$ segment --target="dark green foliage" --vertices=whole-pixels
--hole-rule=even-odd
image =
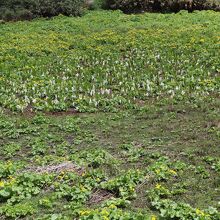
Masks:
[[[90,3],[88,8],[92,10],[103,9],[104,8],[105,10],[106,6],[106,0],[89,0],[91,1],[86,1]]]
[[[14,20],[29,20],[34,18],[43,16],[44,17],[50,17],[55,16],[61,14],[65,15],[80,16],[83,12],[85,4],[85,1],[81,0],[6,0],[2,0],[0,3],[0,19],[7,20],[5,21]]]
[[[106,0],[106,5],[107,3],[108,8],[115,9],[120,9],[125,12],[140,12],[145,11],[164,12],[177,12],[181,10],[186,10],[190,11],[199,10],[220,10],[220,0]]]

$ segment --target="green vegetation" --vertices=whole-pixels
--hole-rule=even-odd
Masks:
[[[9,115],[1,114],[0,119],[0,180],[0,213],[2,218],[53,219],[152,219],[219,219],[219,203],[218,196],[220,192],[219,175],[220,168],[219,151],[219,115],[220,103],[216,99],[214,102],[203,103],[199,108],[192,105],[163,106],[156,104],[149,105],[137,111],[124,111],[116,113],[108,113],[73,115],[65,113],[56,116],[38,114],[29,116]]]
[[[126,15],[119,11],[93,11],[80,18],[59,16],[50,20],[44,19],[23,22],[0,24],[0,186],[0,219],[38,219],[125,220],[168,220],[172,219],[189,220],[220,220],[220,206],[219,201],[220,187],[220,119],[220,104],[219,100],[220,86],[220,17],[218,12],[206,11],[189,13],[182,11],[177,14],[152,14]]]
[[[81,18],[71,18],[60,16],[49,21],[39,20],[32,22],[9,24],[1,25],[0,34],[0,71],[2,72],[0,80],[0,106],[16,111],[34,110],[57,111],[72,109],[80,112],[109,111],[115,111],[120,108],[134,108],[141,103],[151,99],[170,100],[177,102],[181,100],[196,102],[208,96],[217,94],[220,88],[219,77],[219,50],[220,46],[219,31],[220,17],[218,13],[210,11],[190,14],[184,11],[178,14],[145,14],[128,16],[118,11],[114,12],[107,12],[103,11],[90,13]]]

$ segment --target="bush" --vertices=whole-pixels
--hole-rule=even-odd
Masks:
[[[45,17],[50,17],[55,16],[61,14],[65,15],[78,16],[82,15],[83,12],[85,7],[85,1],[83,0],[1,0],[0,5],[0,19],[7,20],[5,21],[12,20],[19,20],[30,19],[42,16]]]
[[[218,10],[220,9],[220,0],[106,0],[106,4],[108,8],[113,9],[120,9],[125,12],[129,13],[130,12],[155,11],[153,12],[177,12],[181,10],[186,10],[190,11],[199,10],[205,10],[209,9]]]
[[[89,7],[88,8],[92,10],[94,10],[106,8],[106,1],[104,0],[89,0],[86,2],[89,2]]]

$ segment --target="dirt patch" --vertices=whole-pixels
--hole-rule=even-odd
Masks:
[[[68,115],[66,116],[70,115],[79,114],[81,113],[74,108],[69,108],[69,109],[65,111],[53,112],[45,112],[44,111],[45,115],[52,116],[63,116]]]
[[[114,194],[113,194],[110,192],[106,190],[102,189],[98,189],[94,190],[90,198],[87,203],[87,205],[92,205],[100,203],[107,200],[115,197]]]
[[[85,171],[85,169],[71,162],[67,161],[57,165],[52,165],[37,167],[30,167],[22,171],[22,173],[28,172],[32,172],[40,174],[49,173],[54,173],[69,172],[73,172],[79,174],[77,175],[82,175]]]

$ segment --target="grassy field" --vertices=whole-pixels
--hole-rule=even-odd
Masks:
[[[118,11],[91,12],[80,18],[71,18],[60,16],[49,20],[41,19],[30,22],[23,22],[0,24],[0,190],[0,219],[57,219],[132,220],[181,219],[216,220],[220,219],[220,83],[220,13],[210,11],[193,13],[181,12],[177,14],[155,14],[125,15]]]

